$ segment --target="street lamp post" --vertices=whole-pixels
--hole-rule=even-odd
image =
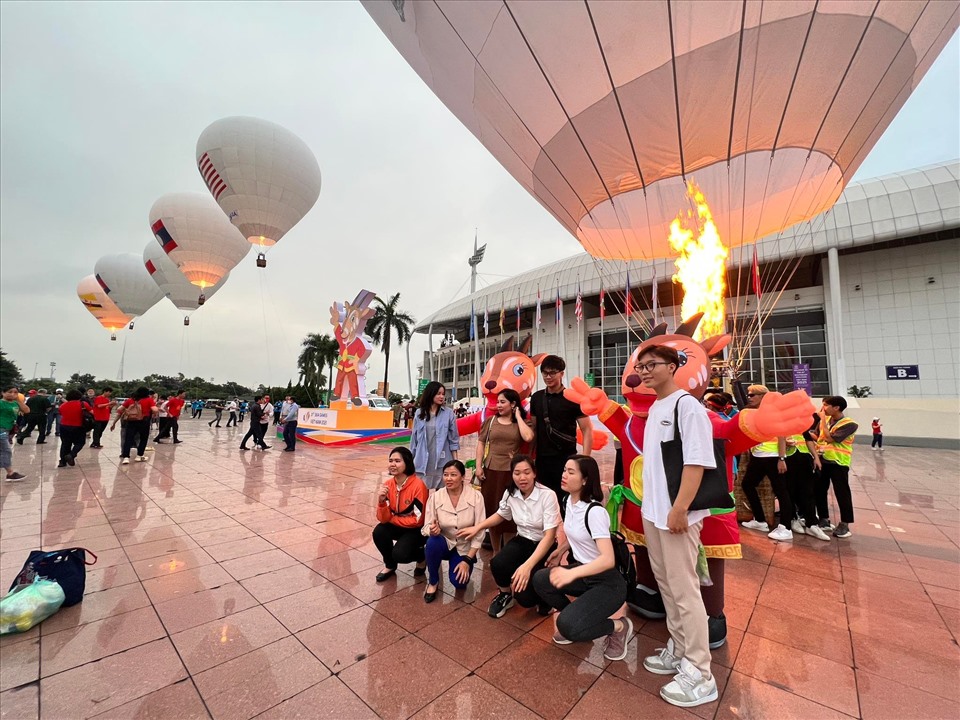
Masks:
[[[478,391],[478,396],[481,396],[479,385],[481,374],[480,362],[479,331],[476,320],[476,308],[472,306],[471,317],[471,321],[473,329],[475,373],[475,380]],[[475,233],[474,251],[473,255],[468,259],[468,263],[471,269],[471,288],[470,286],[471,297],[475,294],[476,287],[477,267],[483,259],[485,254],[486,244],[478,248],[477,243],[477,238]]]

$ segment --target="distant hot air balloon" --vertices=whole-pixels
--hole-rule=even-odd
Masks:
[[[145,269],[141,256],[131,253],[104,256],[98,260],[95,266],[95,276],[101,287],[121,311],[135,319],[143,315],[164,296]],[[131,320],[130,330],[135,324]]]
[[[674,256],[667,240],[671,221],[688,204],[686,180],[694,180],[708,199],[723,242],[734,247],[812,218],[830,207],[960,24],[957,1],[855,0],[844,2],[717,2],[713,0],[622,2],[583,1],[393,2],[361,0],[368,13],[421,78],[512,175],[597,258],[626,260]]]
[[[257,266],[265,267],[265,249],[275,244],[316,204],[321,188],[321,175],[318,163],[310,148],[297,136],[277,124],[253,117],[228,117],[215,122],[205,129],[198,140],[196,152],[198,169],[213,197],[232,222],[252,244],[259,247]]]
[[[190,320],[189,314],[200,306],[195,286],[187,280],[158,244],[150,241],[145,248],[142,257],[142,265],[163,296],[169,299],[174,306],[185,313],[183,325],[189,326]],[[205,290],[205,296],[209,299],[225,284],[229,277],[229,271],[219,282]]]
[[[84,307],[92,314],[103,327],[111,332],[111,340],[116,340],[116,332],[124,327],[131,321],[131,317],[123,313],[109,297],[98,282],[95,275],[91,274],[81,280],[77,287],[77,294]]]
[[[249,250],[249,246],[208,195],[197,193],[175,193],[162,196],[154,203],[149,216],[151,228],[159,245],[188,281],[202,290],[197,301],[202,305],[205,300],[206,290],[216,285],[242,260]]]

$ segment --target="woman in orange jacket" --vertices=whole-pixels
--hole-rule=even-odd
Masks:
[[[428,491],[424,483],[415,473],[413,455],[406,446],[392,449],[388,457],[388,472],[390,476],[378,489],[376,514],[379,523],[373,530],[373,541],[383,558],[384,568],[376,577],[377,582],[383,582],[395,575],[398,564],[416,562],[414,576],[419,577],[425,574],[424,546],[426,539],[421,532],[424,522],[424,512],[428,498]]]

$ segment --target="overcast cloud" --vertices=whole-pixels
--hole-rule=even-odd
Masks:
[[[489,246],[482,268],[485,283],[576,253],[580,245],[518,185],[424,85],[357,3],[3,3],[0,7],[0,344],[27,374],[47,374],[49,361],[57,361],[59,379],[78,371],[116,378],[124,337],[114,343],[76,299],[75,285],[104,253],[140,252],[151,237],[147,216],[154,199],[167,192],[206,191],[193,161],[197,137],[210,122],[228,115],[251,115],[277,122],[303,138],[316,154],[324,177],[318,205],[271,251],[266,272],[256,269],[253,253],[235,270],[226,286],[183,327],[180,313],[164,299],[127,335],[124,377],[180,373],[255,386],[296,380],[297,345],[307,332],[327,333],[330,301],[353,297],[362,286],[384,296],[400,291],[402,308],[420,319],[465,292],[474,228]],[[960,44],[956,35],[859,171],[859,179],[960,157]],[[395,390],[407,391],[406,363],[402,350],[391,357],[391,382]],[[375,350],[369,372],[374,381],[383,375],[383,356]],[[423,335],[411,345],[414,366],[427,346]]]

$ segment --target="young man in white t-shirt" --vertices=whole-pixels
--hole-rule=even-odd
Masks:
[[[711,671],[707,614],[703,604],[696,568],[703,520],[710,514],[709,510],[687,511],[700,485],[705,468],[715,468],[712,427],[706,411],[699,401],[678,387],[673,377],[681,362],[676,350],[666,345],[655,345],[640,353],[635,368],[646,387],[657,393],[657,399],[650,409],[644,435],[643,494],[642,509],[644,532],[650,561],[664,601],[670,638],[667,647],[644,660],[644,667],[651,673],[676,676],[660,690],[662,698],[673,705],[691,707],[718,700],[717,685]],[[679,490],[674,501],[670,500],[660,443],[675,439],[675,409],[682,439],[684,462]]]

